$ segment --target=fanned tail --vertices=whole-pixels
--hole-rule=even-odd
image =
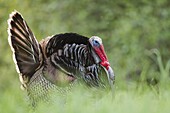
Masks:
[[[13,59],[16,65],[17,72],[20,74],[20,79],[23,84],[27,83],[29,80],[40,66],[41,66],[43,58],[42,55],[40,46],[34,35],[28,26],[26,22],[23,18],[19,12],[15,11],[11,13],[9,18],[8,21],[8,40],[10,45],[13,52]]]

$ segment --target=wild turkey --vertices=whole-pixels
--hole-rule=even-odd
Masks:
[[[23,18],[19,12],[15,11],[10,14],[8,22],[8,36],[9,34],[8,40],[12,50],[14,63],[16,64],[16,69],[19,74],[19,77],[23,88],[26,89],[30,98],[34,104],[38,101],[44,99],[51,90],[58,89],[60,85],[63,81],[69,83],[73,83],[75,79],[79,80],[83,80],[87,85],[92,86],[99,87],[104,85],[101,79],[103,75],[101,75],[101,70],[104,70],[108,78],[108,83],[112,86],[114,79],[114,74],[112,69],[109,63],[103,47],[102,41],[99,37],[95,36],[88,38],[75,33],[71,33],[59,34],[49,37],[43,40],[39,43]],[[59,75],[64,75],[64,80],[63,78]]]

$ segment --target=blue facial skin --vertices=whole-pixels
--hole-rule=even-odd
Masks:
[[[98,47],[100,46],[99,42],[97,40],[93,40],[93,46]]]

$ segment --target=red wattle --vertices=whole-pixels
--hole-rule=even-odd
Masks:
[[[102,61],[100,64],[105,67],[106,67],[107,71],[108,70],[110,65],[108,61]]]
[[[110,66],[110,65],[107,58],[106,53],[105,53],[103,45],[99,46],[101,47],[94,47],[94,48],[96,52],[100,58],[101,60],[100,64],[106,68],[108,70]]]

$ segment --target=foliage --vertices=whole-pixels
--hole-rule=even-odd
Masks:
[[[18,112],[16,113],[28,111],[27,102],[23,99],[25,96],[19,88],[18,74],[16,73],[15,66],[12,60],[10,48],[7,41],[7,20],[11,12],[15,9],[22,13],[28,24],[39,41],[47,36],[59,33],[74,32],[90,37],[93,35],[97,35],[102,38],[110,62],[116,74],[116,85],[115,97],[112,102],[110,93],[98,93],[98,91],[90,93],[88,90],[81,90],[81,88],[77,88],[78,91],[72,91],[76,94],[70,94],[67,105],[60,105],[57,103],[53,106],[51,106],[52,112],[113,112],[111,111],[120,112],[168,112],[169,100],[169,90],[168,86],[170,82],[169,80],[170,72],[169,74],[170,38],[170,1],[166,0],[156,0],[152,1],[146,0],[92,0],[38,0],[29,0],[24,1],[20,0],[0,0],[0,74],[0,112]],[[39,108],[40,112],[47,111],[47,113],[49,108],[45,108],[44,106]],[[98,97],[90,98],[87,97],[98,94]]]

